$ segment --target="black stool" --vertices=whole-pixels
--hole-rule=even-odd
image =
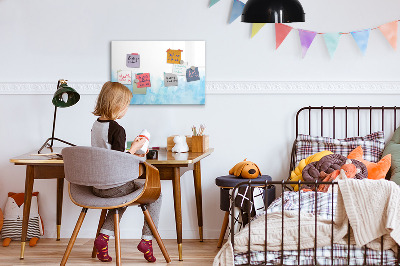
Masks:
[[[230,189],[233,189],[237,184],[251,180],[252,181],[261,181],[265,182],[266,180],[273,181],[271,177],[267,175],[263,175],[258,177],[254,179],[247,179],[230,175],[226,176],[221,176],[216,178],[215,181],[216,185],[220,187],[220,209],[225,212],[225,216],[223,221],[220,235],[217,247],[220,248],[224,239],[229,220],[230,210],[230,201],[229,197]],[[275,186],[271,186],[268,188],[268,193],[267,206],[275,200]]]

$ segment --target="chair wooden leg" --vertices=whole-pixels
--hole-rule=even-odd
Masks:
[[[105,221],[105,218],[107,213],[107,209],[103,209],[100,216],[98,227],[96,235],[96,236],[95,240],[97,238],[103,225]],[[92,258],[96,258],[97,252],[97,251],[94,245],[93,244],[92,257]]]
[[[71,237],[65,252],[61,262],[60,265],[63,266],[65,265],[71,252],[73,246],[78,234],[84,219],[87,212],[87,208],[82,208],[82,210],[77,222],[74,230]]]
[[[224,238],[228,224],[229,220],[229,211],[226,211],[225,214],[223,222],[221,229],[219,240],[217,246],[219,248],[221,248],[223,240],[224,240]]]
[[[121,254],[120,239],[120,235],[119,218],[119,214],[118,209],[115,209],[114,220],[114,225],[115,243],[116,261],[116,265],[119,266],[121,265]]]
[[[164,257],[167,263],[170,263],[171,261],[171,260],[167,251],[164,245],[156,227],[152,219],[150,214],[145,205],[140,205],[140,207],[141,207],[145,217],[145,219],[151,230],[153,235],[155,238]]]

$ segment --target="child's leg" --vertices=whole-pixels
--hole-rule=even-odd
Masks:
[[[142,232],[142,239],[138,246],[137,245],[138,250],[144,253],[144,257],[147,261],[151,262],[155,262],[157,260],[156,259],[153,254],[152,241],[152,239],[153,235],[149,226],[147,222],[145,220]],[[162,201],[162,197],[161,193],[159,197],[155,202],[146,205],[148,211],[153,220],[154,224],[155,224],[156,228],[158,228],[159,218],[161,207]]]
[[[115,209],[113,210],[109,210],[106,217],[103,225],[100,231],[99,235],[94,242],[95,247],[97,251],[97,256],[99,260],[107,262],[112,261],[112,258],[108,254],[108,245],[109,237],[114,235],[114,219]],[[107,189],[99,189],[93,188],[93,194],[97,196],[105,198],[120,197],[128,194],[133,192],[135,187],[134,182],[130,182],[118,187]],[[126,207],[118,209],[120,220],[122,216],[126,209]]]
[[[162,195],[161,193],[159,197],[155,202],[148,204],[146,204],[146,206],[149,212],[150,216],[151,216],[156,227],[157,228],[158,228],[159,218],[161,209],[162,201]],[[144,220],[144,225],[142,231],[142,239],[151,240],[152,240],[153,235],[149,226],[147,222],[145,221]]]
[[[110,236],[114,236],[114,219],[115,209],[111,209],[113,210],[108,210],[104,223],[100,231],[100,233]],[[119,217],[120,221],[127,207],[121,207],[123,208],[118,208]]]
[[[97,251],[97,258],[102,261],[107,262],[113,261],[111,260],[113,259],[109,256],[108,251],[108,244],[109,238],[110,236],[114,236],[114,219],[115,209],[113,209],[108,211],[105,221],[100,231],[99,235],[94,242],[95,247]],[[121,218],[126,209],[126,207],[122,208],[118,208],[119,217]]]

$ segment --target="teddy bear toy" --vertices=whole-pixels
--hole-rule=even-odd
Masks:
[[[189,148],[186,141],[186,137],[185,136],[181,136],[177,135],[178,136],[175,136],[173,140],[175,144],[176,145],[172,148],[172,152],[176,152],[179,153],[184,152],[188,152],[189,150]]]
[[[261,173],[258,166],[254,163],[250,161],[247,161],[247,157],[244,161],[237,163],[229,172],[230,175],[234,175],[238,177],[240,176],[241,177],[245,178],[252,179],[256,178],[261,175]]]
[[[23,213],[24,193],[16,193],[10,192],[4,209],[4,217],[3,226],[1,230],[1,234],[3,241],[3,246],[5,247],[9,246],[10,242],[13,240],[21,240],[22,227]],[[27,238],[31,247],[35,246],[41,235],[43,235],[43,226],[38,210],[38,202],[37,197],[39,192],[33,192],[32,195],[31,206],[28,225]]]

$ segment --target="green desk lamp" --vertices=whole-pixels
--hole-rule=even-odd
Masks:
[[[58,107],[63,108],[72,106],[78,102],[80,98],[79,93],[72,88],[67,85],[67,80],[59,80],[57,85],[57,89],[53,96],[52,102],[55,107],[54,113],[53,124],[52,134],[51,138],[48,138],[39,150],[37,154],[40,154],[42,150],[46,147],[50,148],[51,152],[53,152],[53,141],[56,140],[69,145],[74,146],[75,145],[66,141],[54,137],[56,117],[57,109]],[[51,142],[49,145],[49,140]]]

